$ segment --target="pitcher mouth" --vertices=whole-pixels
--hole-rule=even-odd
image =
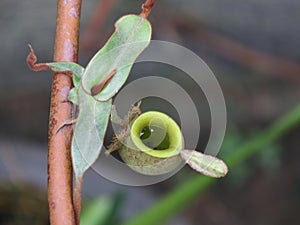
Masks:
[[[172,118],[165,114],[160,112],[153,111],[149,111],[140,115],[133,123],[131,127],[131,138],[135,146],[141,151],[151,156],[159,158],[166,158],[178,155],[183,148],[183,137],[180,128],[177,124]]]
[[[170,146],[169,134],[168,134],[165,126],[162,126],[158,124],[155,125],[151,124],[153,125],[145,126],[140,133],[140,137],[143,143],[148,147],[154,150],[166,150],[171,147]]]

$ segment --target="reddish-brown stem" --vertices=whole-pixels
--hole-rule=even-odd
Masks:
[[[46,63],[37,63],[37,56],[36,56],[34,51],[31,45],[29,43],[28,47],[29,45],[30,52],[27,57],[26,60],[26,61],[28,65],[31,70],[36,71],[49,70],[51,69],[49,65]]]
[[[37,56],[35,54],[34,50],[30,44],[29,45],[30,53],[28,55],[26,59],[26,61],[28,65],[31,70],[36,71],[51,70],[51,66],[49,65],[52,63],[37,63]],[[71,71],[65,70],[67,71],[61,71],[60,74],[63,74],[71,77],[73,76],[73,72]]]
[[[67,127],[56,132],[64,122],[70,120],[72,113],[72,105],[68,101],[67,97],[72,85],[72,81],[70,77],[63,74],[55,73],[53,77],[52,91],[50,111],[49,132],[48,173],[48,196],[50,216],[50,221],[51,225],[74,225],[75,221],[72,197],[72,167],[70,146],[72,133],[72,127]],[[75,62],[77,61],[80,18],[81,0],[58,0],[58,6],[55,43],[54,56],[54,61],[66,61]]]
[[[74,190],[73,195],[74,195],[73,198],[75,214],[75,223],[76,225],[80,225],[80,216],[81,212],[82,194],[82,186],[83,180],[81,176],[79,179],[80,180],[75,180]]]
[[[142,11],[140,15],[141,16],[145,18],[147,18],[151,11],[154,5],[155,1],[156,0],[146,0],[146,1],[142,6]]]

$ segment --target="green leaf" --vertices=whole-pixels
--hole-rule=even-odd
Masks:
[[[75,128],[72,143],[72,156],[74,171],[77,179],[82,178],[86,170],[95,162],[99,155],[103,144],[104,137],[107,127],[111,109],[112,103],[111,99],[105,102],[100,102],[96,101],[93,97],[84,92],[80,86],[78,91],[79,107],[79,113],[77,122]]]
[[[81,216],[80,223],[82,225],[109,225],[116,224],[116,219],[118,216],[123,199],[123,195],[119,193],[115,194],[112,198],[100,197],[90,202],[84,207],[83,206],[83,211]]]
[[[102,221],[106,219],[106,217],[110,210],[112,206],[112,202],[108,198],[100,197],[95,200],[87,205],[88,206],[84,207],[84,210],[80,219],[80,224],[83,225],[98,225],[103,223]]]
[[[70,90],[68,97],[69,101],[70,101],[74,104],[78,105],[78,93],[77,95],[79,84],[80,86],[80,81],[84,73],[84,68],[78,64],[71,62],[54,62],[50,63],[47,63],[51,70],[57,72],[64,72],[68,71],[72,72],[72,77],[74,88]]]
[[[206,155],[200,152],[196,151],[187,150],[183,150],[182,152],[181,150],[181,156],[187,163],[192,168],[198,172],[199,172],[207,176],[217,178],[223,177],[227,174],[228,170],[227,165],[221,160],[217,158],[210,155]]]
[[[82,83],[83,87],[87,93],[91,94],[91,89],[105,80],[110,73],[116,69],[116,73],[100,93],[94,96],[95,99],[99,101],[105,101],[113,97],[126,81],[132,66],[135,60],[148,45],[150,43],[151,35],[151,24],[143,17],[135,15],[127,15],[118,20],[115,25],[116,28],[111,37],[102,49],[92,58],[87,67],[82,78]]]
[[[80,83],[80,80],[84,73],[84,68],[78,64],[71,62],[54,62],[52,63],[48,63],[52,71],[59,72],[72,71],[73,75],[73,83],[75,87],[78,87]]]
[[[74,85],[77,89],[72,89],[69,96],[69,100],[79,105],[79,116],[75,128],[72,143],[72,157],[74,170],[77,180],[81,180],[86,170],[95,162],[99,155],[103,144],[103,140],[107,127],[112,105],[112,98],[125,82],[129,74],[131,68],[138,55],[146,48],[150,41],[151,37],[151,25],[145,18],[134,15],[129,15],[123,17],[117,21],[115,31],[103,48],[97,53],[89,63],[86,70],[81,69],[76,66],[70,70],[79,72],[80,76],[75,75]],[[91,89],[104,82],[106,84],[99,94],[92,96]],[[107,76],[113,72],[111,71],[116,71],[111,80],[107,81]],[[72,64],[66,64],[67,67]]]
[[[73,84],[75,87],[71,89],[68,96],[68,100],[72,102],[74,104],[78,105],[78,88],[80,84],[80,80],[84,73],[84,68],[78,64],[71,62],[54,62],[52,63],[48,63],[52,71],[59,72],[71,71],[72,73]]]
[[[68,98],[68,100],[72,102],[73,104],[78,105],[79,105],[78,92],[78,88],[75,87],[73,88],[69,91]]]

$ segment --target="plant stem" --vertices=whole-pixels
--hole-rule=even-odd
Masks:
[[[53,77],[49,124],[48,161],[48,196],[50,216],[50,221],[51,225],[74,225],[75,223],[74,212],[72,200],[72,167],[70,146],[72,133],[72,129],[69,125],[60,130],[56,133],[60,125],[72,118],[72,104],[68,101],[67,97],[72,85],[72,81],[70,77],[63,74],[55,73]],[[80,21],[81,0],[58,0],[58,5],[55,43],[54,56],[54,61],[64,61],[77,62],[79,29]]]
[[[82,189],[83,179],[82,176],[79,180],[75,179],[75,182],[73,194],[73,201],[74,207],[75,219],[75,223],[76,225],[80,225],[81,210],[82,198]]]
[[[156,0],[146,0],[144,4],[142,6],[142,11],[140,15],[141,16],[145,18],[147,18],[149,15],[154,5],[155,1]]]
[[[194,176],[183,184],[168,194],[158,202],[151,207],[151,208],[140,214],[132,220],[124,224],[127,225],[141,225],[164,224],[165,221],[173,215],[177,213],[189,204],[195,199],[200,196],[201,192],[218,180],[200,175],[198,176]],[[275,141],[287,133],[296,126],[300,124],[300,105],[280,119],[267,129],[259,134],[232,153],[226,156],[225,161],[231,169],[235,166],[251,157],[256,153],[264,149],[266,146]]]

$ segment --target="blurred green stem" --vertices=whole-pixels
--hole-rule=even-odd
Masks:
[[[168,194],[147,210],[141,213],[136,217],[124,224],[125,225],[143,225],[164,224],[165,221],[173,215],[177,213],[189,204],[195,199],[199,197],[202,192],[216,181],[216,179],[211,178],[200,175],[194,176],[183,184]],[[243,162],[258,152],[264,149],[266,146],[280,138],[294,128],[300,123],[300,105],[294,109],[277,121],[271,126],[257,135],[248,142],[238,148],[232,153],[226,156],[224,160],[231,169],[238,164]]]

